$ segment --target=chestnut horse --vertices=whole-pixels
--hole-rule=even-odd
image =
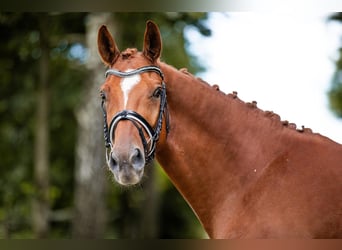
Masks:
[[[106,79],[101,88],[102,105],[104,116],[105,141],[108,148],[107,163],[117,182],[123,185],[134,185],[141,181],[145,167],[155,156],[171,180],[196,214],[210,238],[337,238],[342,236],[342,146],[326,137],[314,133],[309,129],[296,129],[294,124],[282,121],[278,115],[268,111],[263,111],[256,107],[256,103],[246,103],[237,98],[236,92],[227,95],[184,70],[180,70],[160,61],[161,49],[161,36],[158,28],[153,22],[148,21],[145,29],[143,52],[131,48],[120,52],[113,38],[105,26],[100,27],[98,35],[98,47],[100,56],[109,69],[106,73]]]

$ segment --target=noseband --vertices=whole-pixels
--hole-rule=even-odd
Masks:
[[[166,88],[164,80],[164,76],[162,72],[159,67],[153,66],[145,66],[132,71],[127,72],[123,72],[112,69],[107,70],[105,73],[105,77],[108,77],[108,75],[114,75],[122,78],[146,72],[155,72],[159,74],[162,79],[161,90],[160,99],[161,97],[159,112],[155,128],[150,125],[143,116],[134,111],[128,110],[123,110],[117,113],[112,119],[110,123],[109,128],[107,122],[107,114],[104,103],[105,101],[103,98],[101,105],[103,111],[104,123],[104,133],[105,145],[107,149],[106,156],[107,163],[109,162],[110,156],[108,150],[109,148],[111,150],[114,144],[114,138],[115,130],[119,122],[123,120],[128,120],[132,122],[134,126],[138,129],[142,142],[144,148],[145,158],[145,163],[147,164],[153,160],[156,148],[156,144],[159,139],[162,127],[163,119],[163,115],[165,112],[166,128],[167,134],[169,131],[169,116],[167,110],[166,92]],[[144,133],[144,130],[149,138],[146,140]]]

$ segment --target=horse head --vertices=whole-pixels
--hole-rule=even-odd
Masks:
[[[98,47],[99,53],[103,61],[109,68],[106,72],[106,79],[100,90],[102,101],[102,107],[104,114],[104,132],[107,149],[107,163],[114,176],[115,180],[122,185],[133,185],[139,183],[143,176],[145,166],[153,160],[154,155],[157,142],[160,136],[165,133],[163,127],[163,120],[165,119],[166,107],[166,92],[163,74],[157,65],[158,63],[161,51],[161,36],[158,28],[153,22],[148,21],[146,27],[144,38],[143,52],[140,52],[136,49],[127,49],[120,52],[112,36],[105,25],[99,29],[98,36]]]

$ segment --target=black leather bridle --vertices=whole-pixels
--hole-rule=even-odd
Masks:
[[[147,122],[145,118],[136,112],[131,110],[123,110],[117,113],[111,120],[109,128],[107,122],[107,114],[105,106],[105,97],[103,93],[101,93],[102,99],[101,108],[102,106],[104,121],[104,133],[105,145],[107,149],[106,156],[107,163],[109,162],[110,156],[108,150],[109,148],[111,150],[114,144],[114,138],[115,130],[119,122],[123,120],[128,120],[132,122],[134,126],[138,129],[142,142],[144,148],[145,158],[145,164],[150,163],[153,159],[155,154],[156,144],[159,139],[159,137],[162,129],[163,117],[165,113],[166,128],[167,134],[169,131],[169,117],[167,109],[166,88],[164,80],[164,76],[162,72],[159,67],[153,66],[145,66],[128,72],[124,72],[113,69],[110,69],[105,72],[105,77],[108,77],[108,75],[114,75],[122,78],[146,72],[155,72],[159,74],[162,80],[160,92],[160,105],[159,112],[155,128],[154,128]],[[149,137],[147,140],[145,137],[144,130]]]

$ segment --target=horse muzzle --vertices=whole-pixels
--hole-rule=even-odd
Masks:
[[[113,174],[115,179],[119,184],[127,186],[136,184],[140,182],[143,175],[144,174],[145,158],[144,154],[141,149],[136,147],[126,151],[125,153],[121,153],[120,151],[113,148],[109,154],[108,164],[110,169]]]

